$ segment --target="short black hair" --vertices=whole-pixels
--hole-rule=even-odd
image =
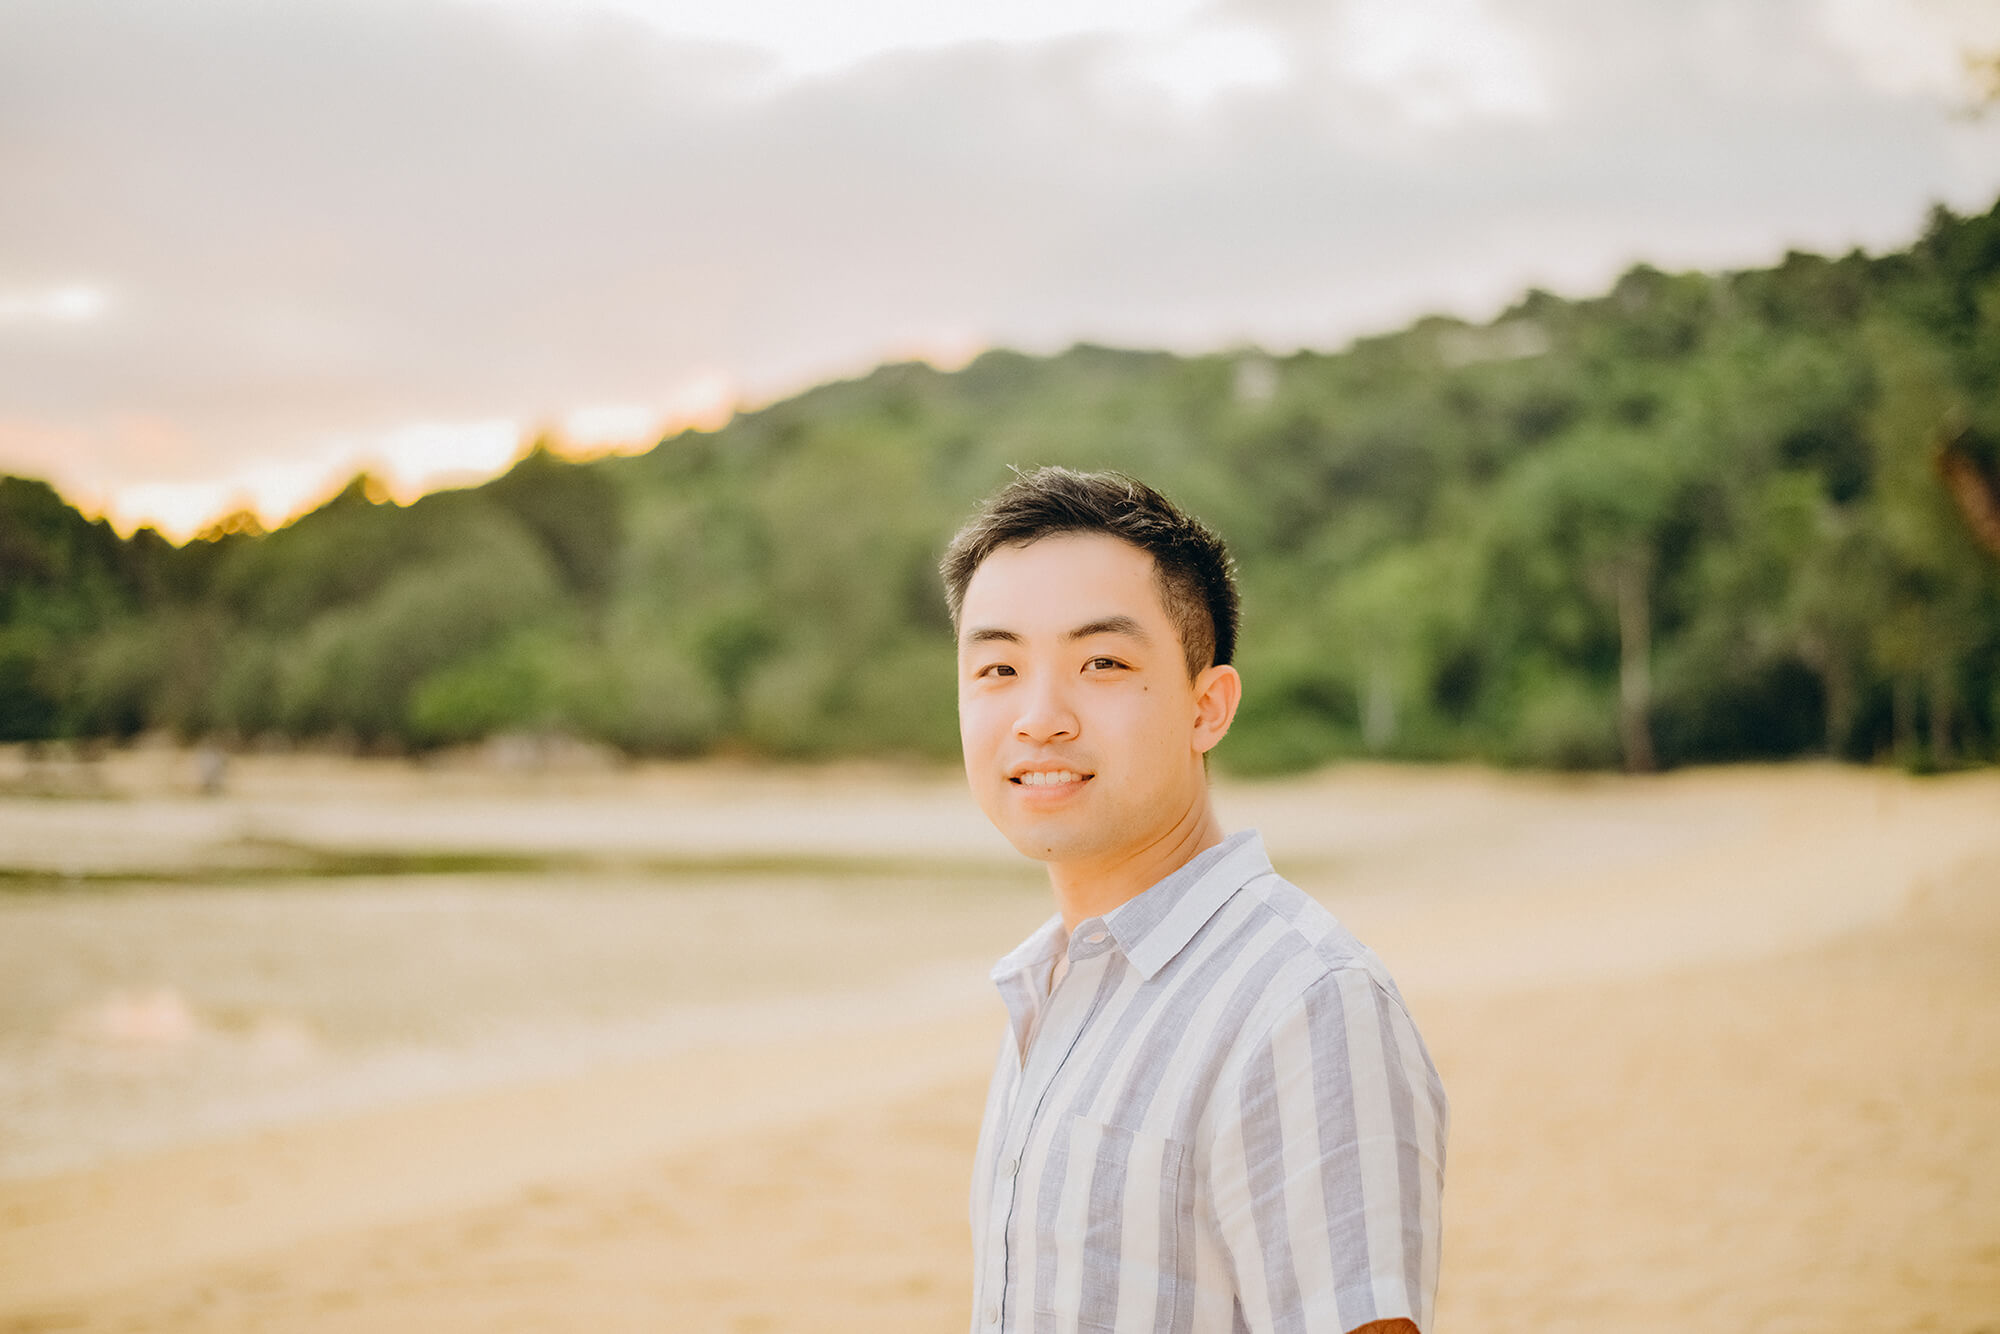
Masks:
[[[1023,474],[987,498],[954,536],[940,564],[952,621],[957,627],[965,593],[979,566],[996,550],[1060,534],[1099,533],[1122,539],[1153,557],[1164,608],[1179,634],[1191,679],[1209,666],[1233,661],[1240,609],[1232,562],[1223,543],[1214,532],[1147,485],[1120,472],[1080,472],[1048,465]]]

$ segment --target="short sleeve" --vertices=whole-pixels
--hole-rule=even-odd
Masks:
[[[1348,1331],[1372,1321],[1405,1318],[1430,1331],[1437,1276],[1448,1107],[1435,1068],[1401,1000],[1362,967],[1338,968],[1312,986],[1249,1052],[1233,1089],[1223,1092],[1210,1149],[1210,1192],[1223,1245],[1233,1267],[1242,1314],[1251,1330]]]

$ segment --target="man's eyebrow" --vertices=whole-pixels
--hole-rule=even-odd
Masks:
[[[1018,644],[1023,642],[1023,637],[1015,631],[997,627],[978,627],[968,630],[963,637],[964,642],[968,644],[991,642],[1002,642]]]
[[[1121,614],[1102,618],[1084,624],[1068,632],[1067,637],[1071,642],[1102,634],[1115,634],[1130,637],[1142,643],[1151,643],[1150,638],[1141,624],[1133,617]]]

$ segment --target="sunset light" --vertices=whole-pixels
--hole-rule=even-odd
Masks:
[[[261,460],[219,477],[194,480],[149,480],[105,489],[98,510],[121,534],[151,526],[175,541],[186,541],[229,514],[248,511],[270,530],[326,501],[358,474],[369,473],[395,503],[406,504],[438,489],[475,485],[504,472],[535,440],[544,438],[566,457],[640,452],[685,429],[712,431],[726,424],[737,408],[739,389],[725,374],[711,371],[672,389],[653,404],[592,404],[563,415],[553,428],[505,418],[460,422],[417,422],[375,435],[329,438],[310,457]],[[70,471],[57,440],[47,470],[61,477]],[[87,484],[77,494],[93,494]]]

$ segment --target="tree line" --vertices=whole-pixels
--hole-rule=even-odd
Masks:
[[[1241,567],[1247,703],[1218,759],[1241,771],[1281,771],[1357,755],[1587,768],[1820,755],[1942,768],[2000,757],[2000,555],[1984,547],[2000,518],[2000,207],[1974,218],[1935,209],[1921,238],[1897,254],[1790,255],[1770,269],[1712,274],[1630,269],[1602,296],[1570,301],[1537,290],[1483,326],[1436,316],[1331,353],[1174,355],[1081,345],[1049,358],[992,350],[955,373],[902,363],[661,441],[647,454],[573,462],[544,440],[493,482],[395,505],[369,477],[272,533],[241,515],[178,547],[148,529],[124,540],[34,479],[0,478],[0,739],[123,738],[156,731],[245,745],[271,739],[409,752],[520,732],[573,734],[637,755],[953,755],[953,647],[934,564],[956,521],[1015,466],[1120,467],[1151,481],[1223,532]]]

